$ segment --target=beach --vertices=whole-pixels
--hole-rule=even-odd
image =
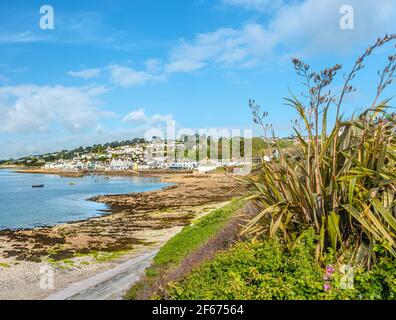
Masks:
[[[193,175],[189,173],[159,173],[151,172],[145,174],[158,177],[164,182],[173,184],[161,190],[123,195],[97,196],[93,200],[109,205],[109,209],[106,215],[81,221],[53,226],[17,231],[6,230],[0,231],[0,299],[43,299],[57,291],[83,279],[88,278],[148,252],[156,250],[191,221],[210,212],[215,209],[225,205],[231,199],[240,194],[241,189],[237,181],[231,176],[223,174]],[[43,290],[40,285],[42,266],[50,266],[54,271],[54,289]],[[105,172],[109,175],[124,173]],[[50,173],[39,171],[35,173]],[[31,168],[30,173],[35,171]]]

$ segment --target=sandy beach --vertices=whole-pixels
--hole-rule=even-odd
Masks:
[[[96,197],[95,201],[106,203],[109,208],[108,214],[88,220],[48,227],[16,231],[6,230],[0,231],[0,299],[43,299],[51,294],[76,282],[112,268],[151,250],[157,249],[192,220],[226,204],[229,200],[239,194],[240,186],[231,176],[216,174],[197,176],[186,173],[157,173],[149,172],[149,176],[158,176],[162,181],[174,184],[162,190],[142,193]],[[54,288],[43,290],[40,286],[40,281],[46,269],[42,266],[49,266],[54,272]],[[38,171],[30,168],[30,173],[60,173]],[[109,175],[121,173],[105,172]]]

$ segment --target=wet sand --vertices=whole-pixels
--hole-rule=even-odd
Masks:
[[[230,199],[240,194],[242,188],[232,177],[218,174],[197,176],[189,174],[166,174],[162,173],[157,175],[162,181],[176,184],[162,190],[143,193],[96,197],[96,201],[105,203],[110,207],[107,215],[78,222],[59,225],[52,227],[15,231],[5,230],[0,232],[0,299],[40,299],[72,283],[96,274],[154,248],[158,248],[192,220],[226,204]],[[39,287],[40,275],[40,267],[47,264],[55,268],[56,290],[43,290]],[[150,176],[156,175],[150,172]]]

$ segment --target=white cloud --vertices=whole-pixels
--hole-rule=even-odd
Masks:
[[[29,29],[25,31],[13,33],[8,32],[3,34],[0,34],[0,44],[6,44],[23,43],[27,43],[43,41],[43,40],[49,39],[47,38],[37,34],[32,33]]]
[[[124,117],[122,120],[123,123],[147,123],[149,120],[145,113],[145,110],[143,109],[138,109],[140,110],[136,110],[124,116]]]
[[[356,45],[369,45],[369,42],[373,42],[377,37],[382,36],[386,33],[393,33],[395,25],[394,18],[396,12],[396,2],[393,0],[380,0],[375,2],[371,1],[351,0],[346,3],[354,9],[355,25],[353,30],[342,30],[339,26],[339,22],[341,17],[340,8],[346,4],[345,0],[324,0],[320,1],[310,0],[305,1],[283,6],[269,25],[268,28],[276,37],[278,46],[284,46],[290,50],[294,50],[303,54],[323,53],[345,51],[351,52],[356,49]]]
[[[92,69],[87,69],[79,71],[69,71],[67,74],[74,77],[77,77],[85,79],[91,79],[96,77],[100,75],[101,71],[99,68],[90,68]]]
[[[0,152],[0,159],[5,159],[22,157],[22,156],[38,154],[45,152],[49,150],[44,146],[44,141],[36,140],[32,143],[25,143],[27,142],[20,139],[11,139],[4,141],[0,141],[1,145]]]
[[[164,115],[158,114],[154,114],[151,118],[151,120],[153,124],[166,123],[169,121],[173,120],[173,115],[171,114]]]
[[[241,7],[250,10],[254,10],[262,12],[266,12],[280,7],[282,5],[283,1],[284,0],[223,0],[223,4]]]
[[[256,23],[246,24],[242,29],[223,28],[210,33],[198,34],[195,40],[191,42],[181,41],[178,47],[176,47],[172,53],[170,66],[177,71],[183,71],[183,66],[185,66],[184,71],[196,70],[210,63],[214,63],[224,66],[237,66],[253,65],[259,60],[269,55],[274,46],[274,35],[262,26]]]
[[[48,152],[55,152],[64,149],[73,149],[82,146],[90,146],[94,144],[125,140],[127,136],[128,138],[143,137],[146,130],[144,127],[132,128],[123,128],[112,130],[99,124],[94,129],[87,132],[71,132],[67,135],[57,136],[37,135],[3,139],[0,135],[0,159],[16,158],[28,155],[37,154],[42,154]]]
[[[354,8],[355,20],[355,30],[342,30],[339,23],[341,18],[340,8],[345,5],[345,0],[295,0],[286,2],[282,0],[222,0],[224,4],[237,6],[260,11],[272,10],[265,23],[261,22],[249,22],[238,28],[220,28],[211,32],[197,34],[192,40],[180,39],[178,44],[169,52],[169,58],[163,61],[153,58],[146,60],[141,70],[117,64],[110,65],[105,68],[110,74],[110,78],[113,83],[122,87],[142,86],[166,80],[171,75],[177,73],[191,73],[213,65],[225,68],[248,68],[272,65],[279,61],[289,60],[293,56],[304,58],[311,55],[320,54],[354,52],[361,46],[367,45],[379,36],[394,31],[396,11],[396,0],[381,0],[374,2],[355,0],[349,0],[348,4]],[[91,77],[92,72],[74,72],[74,75]]]
[[[106,67],[106,68],[110,73],[110,78],[113,83],[122,87],[140,86],[164,81],[168,78],[168,75],[175,73],[188,73],[200,69],[205,66],[205,62],[184,59],[178,59],[170,60],[167,64],[163,65],[159,59],[149,59],[145,62],[146,70],[137,70],[129,67],[113,64]]]
[[[163,114],[155,114],[151,117],[146,115],[146,111],[143,109],[139,109],[131,112],[124,116],[122,120],[123,123],[131,123],[135,124],[140,125],[154,126],[162,123],[166,123],[171,120],[173,120],[173,115],[171,114],[161,115]]]
[[[95,133],[98,135],[102,135],[106,133],[106,128],[101,124],[97,124],[95,129]]]
[[[159,81],[163,80],[163,76],[145,71],[140,71],[127,67],[122,66],[114,64],[107,67],[110,72],[110,76],[112,81],[116,84],[123,87],[129,87],[139,85],[145,85],[145,84]]]
[[[9,82],[9,79],[5,76],[1,74],[0,75],[0,83],[5,83]]]
[[[148,72],[152,73],[156,73],[160,72],[161,68],[161,61],[158,59],[150,59],[146,60],[145,64]]]
[[[182,71],[196,70],[205,66],[215,64],[225,67],[252,67],[261,64],[270,64],[274,61],[296,55],[302,56],[327,53],[354,52],[358,46],[367,45],[378,37],[394,31],[396,11],[396,0],[380,0],[376,2],[356,0],[349,0],[348,4],[354,8],[355,22],[354,30],[342,30],[339,23],[341,18],[340,9],[345,4],[345,0],[305,0],[301,1],[283,2],[265,23],[251,22],[246,24],[240,28],[221,28],[211,32],[199,34],[193,40],[187,41],[182,39],[177,47],[173,50],[168,66],[169,70]],[[263,0],[224,0],[225,3],[264,10],[270,2]]]
[[[9,133],[28,133],[49,132],[55,128],[71,131],[83,131],[93,126],[100,117],[109,116],[113,113],[99,110],[96,98],[106,90],[102,87],[88,87],[84,88],[57,86],[49,86],[21,85],[19,86],[0,87],[0,111],[2,115],[0,119],[0,132]]]
[[[181,60],[176,60],[169,63],[165,66],[165,69],[167,73],[173,73],[184,72],[186,73],[195,71],[200,69],[204,67],[205,63],[200,61],[196,61],[187,59],[179,59]]]

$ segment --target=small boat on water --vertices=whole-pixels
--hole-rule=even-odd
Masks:
[[[44,186],[44,184],[39,184],[41,185],[32,185],[32,188],[43,188]]]

